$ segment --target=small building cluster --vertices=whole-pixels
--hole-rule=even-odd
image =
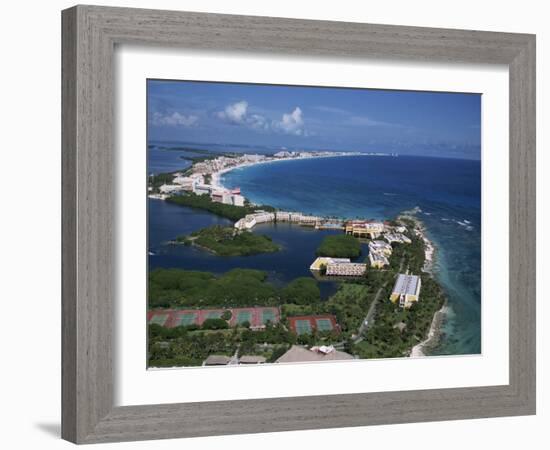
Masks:
[[[410,308],[414,303],[419,301],[419,298],[421,286],[421,276],[404,274],[399,274],[391,293],[390,300],[394,303],[398,303],[401,308]]]
[[[367,267],[365,263],[354,263],[348,258],[318,257],[310,266],[310,270],[316,272],[320,272],[324,269],[327,276],[338,276],[361,277],[366,273]]]
[[[159,187],[160,194],[168,195],[183,192],[192,192],[197,195],[209,195],[212,201],[227,204],[238,206],[244,206],[245,198],[241,195],[239,187],[231,190],[214,186],[209,184],[205,184],[204,175],[195,173],[188,176],[184,176],[176,172],[171,184],[164,184]]]
[[[369,260],[371,267],[378,268],[380,269],[384,267],[389,265],[389,257],[392,253],[392,246],[388,243],[384,241],[380,240],[376,240],[369,242]]]

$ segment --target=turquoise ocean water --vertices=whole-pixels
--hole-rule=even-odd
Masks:
[[[258,165],[235,170],[225,174],[221,181],[228,187],[240,187],[243,194],[252,202],[272,205],[278,208],[320,215],[351,218],[362,217],[377,219],[389,219],[404,211],[419,208],[418,217],[425,223],[429,238],[438,246],[434,273],[446,292],[450,309],[443,331],[443,339],[435,354],[475,354],[481,351],[481,161],[405,156],[394,157],[376,156],[349,156],[285,161]]]

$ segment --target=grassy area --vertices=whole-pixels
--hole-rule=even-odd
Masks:
[[[245,256],[263,253],[269,253],[278,251],[281,247],[273,242],[269,236],[259,235],[246,231],[238,232],[232,227],[225,227],[218,225],[214,225],[192,233],[190,236],[179,236],[176,240],[179,242],[194,244],[209,250],[220,256]]]
[[[266,205],[258,206],[247,205],[243,206],[239,206],[224,204],[217,202],[213,202],[207,194],[201,195],[197,195],[193,193],[182,195],[177,195],[169,197],[166,201],[180,205],[208,211],[219,216],[227,218],[234,221],[237,221],[256,210],[261,209],[267,211],[274,211],[274,208]]]
[[[358,257],[361,253],[361,246],[358,239],[349,235],[342,234],[338,235],[332,235],[326,236],[317,250],[317,256],[345,258],[353,258]]]
[[[375,286],[370,286],[366,284],[349,283],[345,282],[340,285],[338,290],[326,303],[324,307],[327,312],[335,315],[340,326],[344,337],[348,338],[353,334],[357,332],[362,322],[368,311],[368,309],[373,300],[376,291]]]

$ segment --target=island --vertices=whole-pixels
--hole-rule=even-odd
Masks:
[[[321,256],[339,258],[356,258],[360,256],[361,252],[361,246],[359,240],[353,236],[344,234],[339,235],[332,235],[326,236],[317,250],[317,255]]]
[[[269,253],[278,251],[281,247],[273,242],[269,236],[255,234],[248,231],[241,231],[237,230],[233,227],[226,227],[218,225],[214,225],[194,232],[188,236],[178,236],[175,242],[190,245],[195,245],[221,256],[245,256],[263,253]]]

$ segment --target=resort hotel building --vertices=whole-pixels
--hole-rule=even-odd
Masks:
[[[321,271],[325,268],[327,276],[343,276],[362,277],[366,272],[366,264],[360,263],[352,263],[349,258],[318,257],[310,266],[310,271]]]
[[[359,277],[363,276],[366,272],[367,266],[363,263],[359,263],[346,262],[342,263],[334,263],[327,265],[326,270],[326,276],[342,276]]]
[[[376,268],[381,269],[386,266],[389,265],[389,261],[388,257],[392,255],[392,246],[388,243],[384,241],[380,240],[375,240],[370,242],[369,243],[369,258],[370,266]]]
[[[251,214],[246,215],[245,217],[238,220],[233,226],[239,230],[247,230],[252,229],[256,225],[260,223],[272,222],[275,221],[275,213],[271,212],[267,212],[262,210],[258,210]]]
[[[388,243],[384,241],[380,240],[376,240],[369,242],[369,252],[372,253],[380,253],[386,256],[390,256],[392,253],[392,246]]]
[[[355,220],[345,223],[345,233],[357,237],[369,238],[374,239],[378,238],[380,234],[384,232],[384,224],[381,222],[373,222],[362,220]]]
[[[244,206],[244,198],[242,195],[226,190],[215,190],[211,192],[211,199],[213,202],[217,202],[230,205],[240,206]]]
[[[379,253],[371,251],[369,253],[369,258],[370,266],[374,268],[382,269],[384,267],[389,265],[389,261],[387,257],[382,253]]]
[[[415,302],[419,301],[419,297],[421,285],[421,280],[420,276],[415,275],[399,274],[391,293],[390,300],[394,303],[399,302],[399,306],[403,308],[410,308]]]

